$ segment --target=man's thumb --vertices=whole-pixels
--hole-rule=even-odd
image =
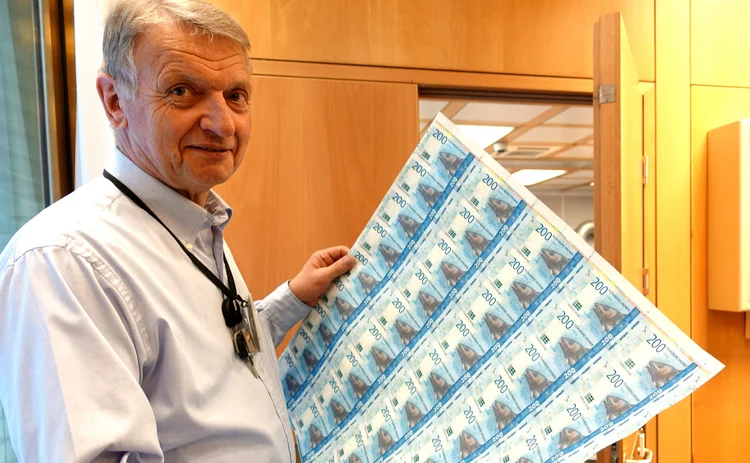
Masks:
[[[330,266],[329,268],[332,274],[332,278],[335,278],[347,272],[353,268],[356,261],[354,257],[350,255],[345,255]]]

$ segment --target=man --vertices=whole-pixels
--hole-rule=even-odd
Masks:
[[[222,237],[232,211],[210,188],[227,180],[242,162],[251,132],[248,38],[238,23],[221,10],[198,0],[127,0],[117,3],[108,16],[104,37],[104,65],[96,86],[119,147],[102,178],[98,178],[42,212],[19,231],[0,256],[0,398],[7,417],[12,445],[20,461],[294,461],[294,445],[273,350],[288,330],[305,315],[334,278],[352,268],[354,260],[343,246],[316,252],[295,277],[261,301],[244,306],[250,295]]]

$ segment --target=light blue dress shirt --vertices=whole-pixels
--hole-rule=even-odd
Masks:
[[[281,462],[294,460],[294,442],[285,405],[274,349],[286,332],[310,310],[283,284],[262,301],[257,301],[262,335],[262,353],[255,355],[259,380],[234,353],[230,335],[221,313],[222,294],[192,263],[165,229],[101,176],[43,211],[16,234],[0,256],[0,397],[7,419],[13,448],[21,462],[126,461],[241,462]],[[231,216],[231,209],[211,191],[204,210],[138,168],[118,151],[106,169],[134,191],[199,259],[226,282],[222,260],[225,252],[241,296],[249,293],[223,237],[223,230]]]

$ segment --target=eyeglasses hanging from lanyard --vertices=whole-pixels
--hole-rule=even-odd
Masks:
[[[114,184],[121,192],[152,217],[168,232],[192,262],[222,293],[224,297],[222,304],[222,312],[226,326],[231,329],[235,353],[240,358],[248,363],[257,378],[258,375],[253,362],[253,355],[261,351],[261,347],[258,327],[253,313],[246,317],[243,311],[253,311],[252,307],[248,308],[248,302],[238,295],[234,279],[225,254],[223,259],[228,281],[228,287],[196,257],[192,254],[174,234],[150,208],[130,189],[105,169],[102,175]]]

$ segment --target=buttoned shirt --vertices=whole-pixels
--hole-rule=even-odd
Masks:
[[[20,461],[175,461],[198,462],[221,461],[281,462],[294,460],[294,445],[273,346],[311,309],[296,298],[286,283],[255,305],[259,312],[262,352],[254,356],[259,378],[235,354],[230,334],[221,312],[222,292],[190,261],[167,231],[107,180],[100,176],[51,206],[20,229],[0,255],[0,397],[7,419],[12,445]],[[200,260],[226,283],[223,259],[225,254],[241,297],[250,295],[222,234],[233,212],[215,192],[210,192],[204,209],[141,170],[119,151],[106,169],[138,195]]]

